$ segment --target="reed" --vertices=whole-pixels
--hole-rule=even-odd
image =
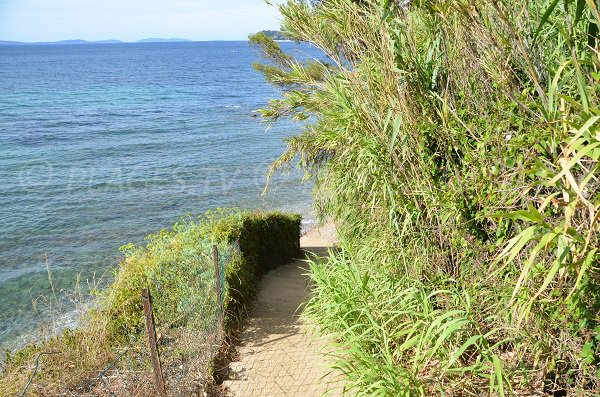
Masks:
[[[594,395],[598,390],[600,356],[599,229],[600,194],[598,174],[600,157],[598,27],[600,15],[596,2],[583,0],[519,1],[453,1],[425,0],[408,2],[331,0],[311,2],[292,0],[280,6],[285,35],[321,48],[329,60],[302,65],[260,36],[252,38],[269,59],[268,67],[256,67],[283,88],[282,95],[261,112],[268,123],[285,116],[303,120],[300,133],[287,141],[287,148],[272,168],[272,173],[298,162],[315,181],[315,205],[322,217],[334,217],[340,229],[343,250],[327,265],[312,263],[316,294],[307,313],[348,348],[337,362],[360,395],[529,395],[542,392],[557,395]]]

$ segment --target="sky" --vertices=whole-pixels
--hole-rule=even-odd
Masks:
[[[279,17],[276,7],[267,5],[264,0],[0,0],[0,40],[33,42],[38,41],[54,41],[70,39],[96,40],[115,39],[130,41],[153,37],[166,38],[182,38],[194,40],[245,40],[249,34],[265,29],[279,29]]]

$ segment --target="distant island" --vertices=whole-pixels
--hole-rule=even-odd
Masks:
[[[290,38],[288,38],[280,31],[268,30],[264,30],[259,33],[263,33],[267,36],[274,40],[287,40]]]
[[[42,42],[29,42],[0,40],[0,45],[74,45],[97,44],[112,44],[135,43],[166,43],[189,42],[194,42],[194,40],[179,38],[146,38],[136,41],[129,42],[115,39],[97,40],[89,41],[91,40],[73,39],[56,41]],[[282,31],[270,30],[264,30],[260,32],[275,40],[279,41],[284,40],[289,40]]]
[[[64,45],[71,45],[94,44],[115,44],[128,43],[123,41],[114,39],[92,41],[76,39],[71,40],[65,40],[49,42],[31,42],[9,41],[0,41],[0,45],[22,45],[26,44],[31,45],[51,44]],[[139,40],[133,43],[159,43],[182,42],[193,42],[193,40],[184,39],[178,38],[147,38],[145,39]]]

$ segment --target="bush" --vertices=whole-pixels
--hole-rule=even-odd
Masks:
[[[257,289],[257,282],[264,273],[288,262],[299,253],[300,223],[302,217],[277,212],[267,213],[240,212],[231,210],[221,210],[208,213],[197,222],[189,220],[176,224],[172,230],[164,230],[157,234],[148,236],[146,247],[125,246],[121,249],[126,255],[112,285],[101,293],[102,315],[110,318],[110,327],[118,329],[114,334],[129,337],[141,331],[144,321],[139,294],[141,289],[149,288],[153,296],[166,298],[155,302],[154,309],[156,317],[161,323],[176,327],[189,324],[193,315],[195,327],[207,327],[217,307],[214,294],[214,271],[212,259],[212,245],[217,246],[221,264],[225,271],[225,309],[232,314],[251,303]]]
[[[237,319],[244,308],[248,307],[254,298],[257,290],[257,283],[261,276],[268,271],[287,263],[299,254],[300,227],[301,217],[297,215],[290,215],[282,213],[255,213],[244,216],[238,228],[230,230],[227,236],[229,242],[237,244],[241,255],[237,256],[227,270],[226,277],[228,289],[225,305],[230,320]]]

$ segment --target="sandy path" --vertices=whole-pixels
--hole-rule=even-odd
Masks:
[[[326,348],[325,340],[309,335],[311,328],[299,319],[300,311],[299,307],[308,297],[308,289],[307,264],[303,261],[296,261],[265,274],[261,283],[261,293],[250,315],[247,326],[241,336],[241,345],[238,349],[239,361],[230,364],[230,380],[225,382],[231,396],[242,397],[268,397],[272,396],[307,397],[326,395],[341,396],[341,379],[330,374],[326,361],[322,353]],[[310,232],[301,239],[301,246],[308,252],[321,254],[335,242],[335,229],[331,226],[326,226]]]

